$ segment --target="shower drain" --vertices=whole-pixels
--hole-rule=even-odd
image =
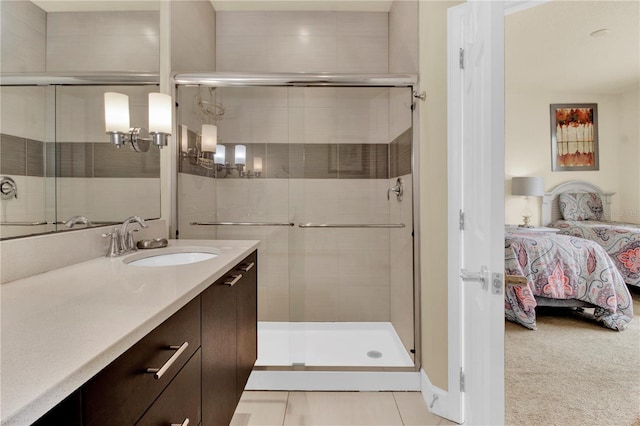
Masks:
[[[380,351],[372,350],[367,352],[367,356],[370,358],[374,359],[378,359],[382,357],[383,355]]]

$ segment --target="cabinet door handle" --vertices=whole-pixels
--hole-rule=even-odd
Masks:
[[[242,274],[238,274],[231,277],[229,277],[233,279],[232,280],[223,282],[223,285],[232,287],[233,286],[243,277]]]
[[[255,262],[250,262],[250,263],[242,265],[239,269],[244,272],[248,272],[250,270],[255,266]]]
[[[171,350],[177,350],[165,363],[162,367],[158,368],[147,368],[144,373],[153,374],[155,379],[160,379],[164,374],[175,362],[180,355],[185,351],[188,346],[188,342],[186,340],[182,345],[178,346],[172,345],[167,348]]]
[[[183,423],[178,424],[172,423],[171,426],[187,426],[189,423],[189,418],[186,418]]]

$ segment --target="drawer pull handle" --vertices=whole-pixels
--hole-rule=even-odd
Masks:
[[[231,277],[229,277],[233,279],[232,280],[223,282],[223,285],[231,287],[233,286],[243,277],[242,274],[238,274]]]
[[[188,346],[188,342],[185,341],[182,345],[178,346],[172,345],[167,348],[171,350],[177,350],[165,363],[161,368],[147,368],[145,372],[150,374],[154,374],[154,379],[160,379],[164,374],[175,362],[180,355],[185,351]]]
[[[250,270],[255,266],[255,262],[250,262],[250,263],[242,265],[239,269],[244,272],[248,272]]]
[[[171,426],[187,426],[189,423],[189,418],[186,418],[183,423],[178,424],[172,423]]]

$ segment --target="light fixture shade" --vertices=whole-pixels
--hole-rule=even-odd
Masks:
[[[238,165],[245,165],[246,163],[246,146],[242,145],[236,145],[235,150],[235,164]]]
[[[130,127],[129,114],[129,107],[128,96],[124,94],[112,92],[105,92],[104,97],[105,123],[105,130],[107,133],[118,132],[125,133],[129,132]]]
[[[545,192],[544,189],[544,178],[540,177],[512,177],[512,195],[521,196],[543,196]]]
[[[214,155],[214,163],[223,165],[225,164],[226,156],[226,149],[224,145],[218,145]]]
[[[211,152],[215,153],[217,145],[217,126],[209,124],[203,124],[202,129],[201,150],[204,152]]]
[[[180,135],[181,139],[181,151],[184,152],[188,152],[188,127],[185,125],[180,125],[181,133]]]
[[[170,95],[159,93],[149,93],[148,97],[149,103],[149,133],[161,133],[170,135],[172,131],[172,100]]]
[[[253,164],[254,172],[256,173],[260,173],[262,172],[263,164],[262,157],[254,157]]]

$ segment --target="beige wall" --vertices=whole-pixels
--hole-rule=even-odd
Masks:
[[[422,365],[432,384],[444,390],[448,389],[447,282],[447,184],[447,116],[446,15],[447,8],[462,2],[457,1],[419,1],[420,89],[426,91],[427,101],[421,104],[420,117],[420,160],[421,182],[420,188],[421,252],[421,291]]]
[[[618,97],[618,117],[619,139],[618,156],[619,194],[614,197],[618,200],[619,212],[611,212],[622,221],[640,224],[640,168],[640,131],[640,87]]]
[[[395,0],[392,5],[389,11],[389,73],[418,73],[418,0]]]
[[[627,220],[638,223],[640,207],[638,203],[638,119],[638,93],[630,92],[624,95],[607,95],[583,93],[562,93],[516,92],[512,90],[505,93],[505,222],[511,224],[518,224],[522,222],[521,213],[525,205],[524,197],[511,196],[511,177],[516,176],[544,176],[546,190],[550,190],[559,184],[571,180],[584,180],[595,184],[607,191],[616,192],[611,205],[612,220]],[[551,154],[549,105],[555,103],[570,103],[598,103],[599,141],[599,170],[579,172],[551,172]],[[533,203],[533,225],[540,225],[541,197]],[[509,75],[507,66],[507,79],[515,77]]]

